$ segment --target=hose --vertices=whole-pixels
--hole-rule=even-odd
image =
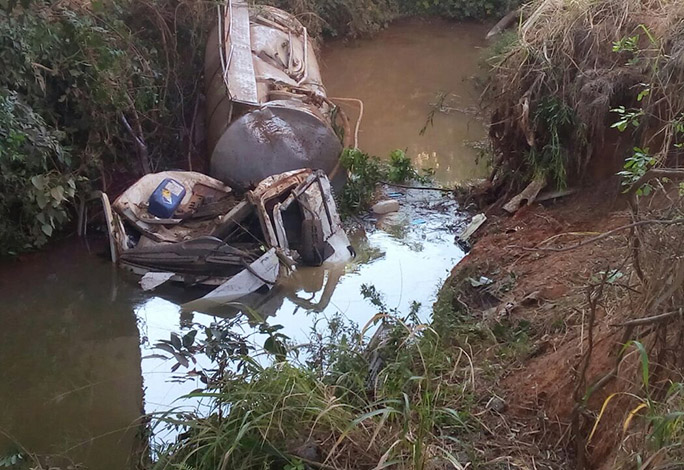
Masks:
[[[358,150],[358,137],[360,125],[363,116],[364,108],[363,102],[359,99],[355,98],[350,98],[337,97],[333,98],[326,98],[330,101],[354,102],[359,105],[359,115],[356,123],[354,137],[354,148]],[[329,177],[331,180],[335,177],[339,170],[341,166],[341,160],[339,160],[334,168],[330,173]]]
[[[359,104],[359,116],[356,123],[354,137],[354,148],[358,150],[358,137],[361,121],[363,117],[364,111],[364,104],[360,99],[354,98],[332,97],[328,99],[332,101],[353,102]]]

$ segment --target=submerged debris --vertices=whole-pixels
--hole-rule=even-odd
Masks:
[[[393,212],[397,212],[399,209],[399,202],[393,199],[383,200],[378,202],[373,205],[371,209],[374,214],[380,215],[387,214]]]

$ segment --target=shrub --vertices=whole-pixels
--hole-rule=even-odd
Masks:
[[[397,183],[402,183],[410,181],[429,182],[432,175],[432,169],[423,170],[423,174],[419,173],[412,164],[411,160],[404,151],[396,149],[390,153],[389,161],[384,161],[375,156],[371,156],[358,149],[345,149],[340,157],[342,167],[348,171],[348,178],[342,190],[340,197],[341,213],[348,214],[367,209],[372,199],[377,185],[382,182]]]
[[[71,160],[70,153],[60,144],[60,134],[47,126],[44,120],[19,98],[15,92],[0,88],[0,195],[0,255],[43,245],[56,229],[61,228],[68,218],[65,206],[73,198],[76,187],[76,177],[70,172]]]
[[[188,149],[179,138],[187,133],[185,121],[201,84],[196,71],[201,70],[204,39],[200,26],[211,7],[198,1],[155,0],[87,3],[65,2],[55,3],[35,0],[27,7],[18,7],[15,2],[0,3],[0,140],[1,190],[4,198],[0,204],[0,256],[17,253],[43,245],[51,235],[68,221],[72,212],[69,207],[77,188],[87,190],[89,181],[107,190],[112,182],[112,172],[134,180],[141,172],[172,165]],[[177,67],[181,62],[191,66]]]

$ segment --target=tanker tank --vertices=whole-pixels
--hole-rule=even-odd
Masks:
[[[291,170],[303,168],[320,169],[329,174],[334,173],[342,150],[342,143],[334,124],[338,109],[327,96],[322,80],[313,44],[305,28],[294,16],[270,6],[249,6],[245,2],[233,0],[218,8],[217,23],[208,39],[205,63],[207,110],[207,139],[211,160],[210,171],[212,176],[237,189],[245,189],[269,176]],[[341,128],[349,128],[344,119]]]

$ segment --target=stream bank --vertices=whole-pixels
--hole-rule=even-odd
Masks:
[[[479,407],[488,435],[479,448],[484,460],[514,462],[517,468],[572,468],[577,455],[573,448],[571,427],[577,371],[587,347],[587,291],[602,275],[620,266],[626,253],[626,232],[618,232],[612,237],[569,250],[575,244],[629,223],[629,212],[612,179],[594,189],[557,200],[524,207],[513,216],[490,211],[486,224],[473,236],[472,249],[454,269],[442,288],[435,313],[439,322],[459,322],[458,344],[471,344],[477,375],[477,389],[480,395]],[[601,318],[595,354],[588,375],[594,377],[615,360],[614,351],[619,349],[619,339],[607,324],[618,321],[619,315]],[[619,437],[608,426],[597,446],[610,448]],[[592,398],[592,407],[600,407],[608,392]],[[607,456],[597,451],[596,462],[602,462]]]
[[[682,329],[677,323],[657,329],[658,315],[649,317],[642,313],[656,302],[679,304],[684,285],[677,280],[663,293],[659,280],[671,267],[669,253],[680,253],[681,228],[649,227],[650,220],[666,219],[665,214],[681,213],[682,199],[671,185],[636,203],[640,215],[630,207],[629,197],[619,191],[620,182],[614,177],[567,197],[523,207],[514,216],[494,210],[488,211],[488,220],[475,235],[471,251],[455,266],[440,292],[434,311],[436,324],[456,324],[454,339],[459,346],[469,345],[474,362],[477,395],[481,398],[474,410],[482,419],[488,434],[476,448],[485,462],[507,462],[517,468],[585,468],[600,469],[631,468],[629,462],[674,444],[666,460],[678,462],[682,404],[680,360],[659,351],[672,341],[681,342]],[[638,235],[645,243],[635,249],[634,220],[645,221],[647,228]],[[659,423],[670,427],[659,442],[650,441]],[[642,262],[647,270],[641,279],[638,270]],[[641,414],[634,412],[635,407],[646,410]]]
[[[482,388],[495,392],[502,415],[488,423],[489,428],[512,438],[511,445],[492,438],[493,459],[501,458],[522,468],[536,467],[589,469],[681,468],[684,366],[679,355],[684,330],[680,312],[684,294],[684,267],[681,263],[682,217],[682,96],[681,37],[671,35],[684,24],[682,4],[602,0],[598,2],[529,2],[515,14],[520,21],[516,33],[502,38],[500,54],[491,59],[492,79],[488,87],[492,113],[490,134],[496,154],[493,174],[474,198],[490,217],[471,253],[460,263],[442,293],[452,315],[464,319],[480,336],[482,367],[494,376],[484,378]],[[576,193],[555,203],[533,201],[544,185],[553,191],[572,187]],[[516,195],[525,203],[512,217],[498,213]]]

